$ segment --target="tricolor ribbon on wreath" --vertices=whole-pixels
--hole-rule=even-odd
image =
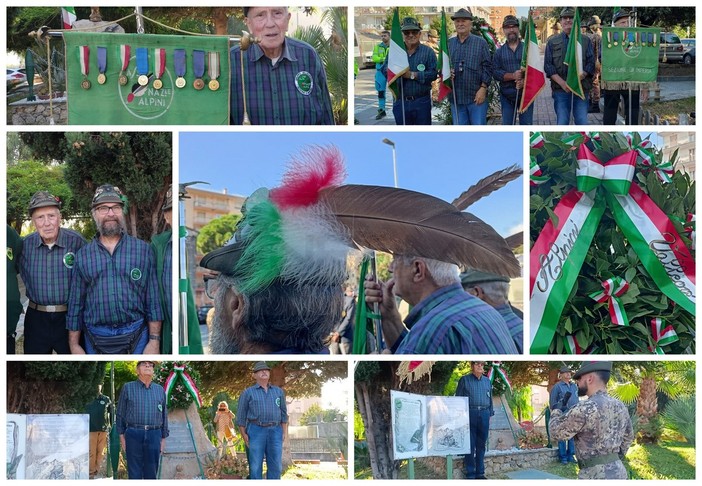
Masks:
[[[639,150],[634,149],[614,157],[603,164],[583,142],[577,150],[576,186],[564,195],[553,211],[558,219],[556,224],[551,218],[544,226],[530,252],[531,332],[531,354],[546,354],[555,335],[561,315],[581,269],[605,209],[609,209],[615,221],[660,291],[691,314],[695,316],[695,262],[670,219],[633,180]]]
[[[199,391],[194,381],[185,371],[185,366],[176,364],[167,378],[164,386],[168,403],[170,402],[173,391],[178,381],[182,381],[186,389],[192,397],[198,408],[202,407],[202,402]]]
[[[665,354],[661,347],[670,344],[679,340],[679,339],[672,325],[665,326],[663,319],[659,318],[655,318],[651,319],[652,337],[655,345],[649,347],[649,350],[655,354]]]
[[[496,377],[500,378],[511,392],[512,390],[512,386],[506,371],[502,366],[500,361],[493,361],[490,366],[487,377],[489,378],[491,384],[494,384]]]

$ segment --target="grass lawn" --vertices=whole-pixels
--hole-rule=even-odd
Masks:
[[[313,464],[298,464],[285,471],[281,479],[286,480],[347,480],[347,473],[342,467],[330,462],[331,463]]]
[[[661,121],[668,121],[669,124],[674,125],[679,125],[678,115],[682,113],[689,115],[691,112],[695,112],[695,97],[690,97],[681,99],[668,101],[662,101],[658,102],[650,101],[641,106],[641,110],[649,110],[652,115],[658,115]]]
[[[415,461],[414,469],[415,475],[415,479],[447,479],[444,477],[437,477],[435,472],[425,465]],[[364,468],[360,468],[356,467],[354,478],[357,479],[372,479],[372,469],[368,466]],[[407,465],[408,461],[404,460],[400,463],[400,468],[397,479],[408,479]]]

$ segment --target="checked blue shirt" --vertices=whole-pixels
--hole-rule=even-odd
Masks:
[[[70,229],[60,228],[55,244],[50,248],[43,243],[39,233],[35,232],[25,238],[20,259],[20,273],[26,288],[26,293],[29,300],[40,305],[63,305],[68,303],[76,254],[86,243],[80,234]]]
[[[117,407],[117,430],[120,435],[124,434],[129,425],[135,425],[161,427],[161,438],[169,437],[167,402],[164,388],[159,384],[151,382],[148,388],[140,379],[124,384],[119,397]]]
[[[418,97],[430,95],[432,83],[437,77],[437,61],[436,54],[433,49],[423,44],[419,44],[413,54],[408,55],[409,65],[409,71],[417,72],[417,79],[413,80],[400,77],[396,82],[398,92],[400,96],[409,97]],[[387,56],[383,68],[387,78],[387,69],[388,59]],[[400,84],[403,86],[400,91]]]
[[[524,43],[520,40],[515,51],[506,43],[496,50],[493,57],[493,75],[494,79],[500,82],[500,90],[501,94],[511,101],[515,101],[517,96],[516,81],[504,81],[505,74],[514,72],[520,69],[524,46]]]
[[[487,43],[483,38],[476,35],[471,34],[461,43],[457,36],[453,37],[448,40],[449,57],[451,61],[451,66],[454,71],[453,88],[456,95],[456,102],[460,105],[465,105],[473,103],[476,94],[482,83],[489,87],[492,76],[492,59]]]
[[[246,427],[246,424],[251,421],[265,424],[272,423],[288,423],[288,416],[284,391],[277,386],[269,385],[267,391],[261,386],[257,384],[244,390],[239,399],[236,417],[237,426]]]
[[[414,307],[404,322],[411,330],[403,335],[395,353],[400,354],[518,354],[505,322],[497,311],[479,299],[466,293],[460,284],[453,284],[437,290]]]
[[[162,321],[163,316],[159,298],[158,282],[155,267],[155,256],[150,245],[129,235],[123,234],[112,255],[99,240],[99,235],[91,242],[82,248],[76,256],[75,273],[72,284],[67,315],[67,330],[72,331],[80,331],[85,327],[126,324],[142,319],[148,321]]]
[[[471,373],[461,377],[456,389],[455,396],[469,397],[469,407],[488,407],[491,416],[495,413],[493,412],[492,391],[492,384],[487,376],[483,375],[478,379]]]

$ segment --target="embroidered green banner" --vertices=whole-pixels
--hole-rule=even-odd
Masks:
[[[229,92],[230,80],[229,41],[226,36],[209,37],[169,35],[89,33],[65,31],[64,36],[65,46],[68,123],[86,125],[122,124],[135,125],[225,125],[229,123]]]
[[[636,89],[656,81],[658,72],[658,59],[660,39],[660,29],[652,28],[626,28],[604,27],[602,36],[601,57],[602,68],[601,77],[604,89],[626,89],[630,87]]]

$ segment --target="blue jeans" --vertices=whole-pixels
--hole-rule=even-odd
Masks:
[[[431,125],[431,98],[428,94],[411,100],[404,99],[404,117],[405,125]],[[393,114],[395,119],[396,125],[403,125],[403,114],[402,101],[394,101],[393,108]]]
[[[516,103],[508,99],[504,96],[500,95],[501,108],[502,114],[502,125],[512,125],[517,123],[513,123]],[[533,102],[524,113],[518,114],[519,125],[531,125],[533,121],[533,110],[534,106]]]
[[[558,441],[559,455],[559,460],[562,462],[573,462],[574,460],[575,449],[574,444],[574,439],[572,438],[566,441]]]
[[[158,466],[159,462],[162,433],[161,429],[151,430],[145,430],[133,428],[127,428],[125,431],[125,438],[127,466],[129,479],[157,479]]]
[[[249,437],[249,461],[250,479],[264,479],[262,474],[264,455],[267,465],[267,479],[280,479],[282,472],[282,465],[283,433],[281,425],[268,427],[262,427],[253,423],[249,423],[246,428],[247,433]]]
[[[586,125],[588,124],[589,92],[585,91],[585,99],[583,100],[571,93],[566,93],[563,91],[558,90],[551,93],[554,101],[554,108],[556,115],[558,125],[569,125],[571,116],[571,106],[572,108],[572,114],[575,125]]]
[[[469,409],[471,453],[464,456],[464,464],[467,479],[473,479],[485,475],[484,458],[488,436],[490,413],[489,409],[479,410]]]
[[[145,325],[144,320],[142,319],[122,326],[100,326],[90,327],[89,329],[91,333],[97,336],[114,336],[131,333],[141,328]],[[138,342],[132,354],[142,354],[148,342],[148,328],[141,333],[141,334]],[[89,337],[85,336],[85,350],[86,354],[99,354],[90,341]]]
[[[452,116],[455,124],[462,125],[487,125],[487,118],[488,104],[487,99],[481,104],[477,104],[473,102],[466,104],[451,105]]]

